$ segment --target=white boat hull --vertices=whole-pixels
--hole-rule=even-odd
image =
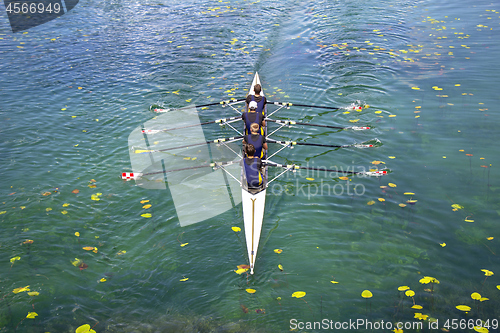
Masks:
[[[266,188],[257,193],[252,193],[247,191],[243,185],[242,187],[242,201],[246,242],[250,268],[250,274],[254,274],[254,269],[258,247],[262,229],[265,206]],[[258,73],[256,73],[249,91],[249,95],[254,95],[254,87],[256,84],[260,84],[260,79]],[[242,185],[246,181],[243,174],[244,170],[242,168]],[[267,178],[267,167],[265,167],[264,176]],[[260,94],[264,96],[263,89]],[[267,182],[266,178],[264,181],[265,186]]]
[[[256,194],[252,194],[242,188],[242,197],[244,221],[245,234],[248,254],[250,269],[250,274],[254,274],[254,268],[262,229],[265,206],[266,191],[265,189]]]

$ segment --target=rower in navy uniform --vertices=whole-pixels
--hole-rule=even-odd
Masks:
[[[244,136],[243,141],[244,146],[252,144],[255,150],[255,156],[263,159],[266,155],[264,150],[268,150],[268,146],[266,142],[265,136],[261,134],[259,124],[253,122],[250,127],[250,134]]]
[[[263,116],[265,116],[265,106],[267,102],[267,100],[265,96],[261,96],[260,93],[262,89],[260,84],[256,84],[254,87],[254,91],[255,95],[248,95],[246,99],[246,103],[249,107],[252,101],[255,101],[257,104],[257,112],[262,113]]]
[[[251,132],[250,127],[252,123],[256,123],[260,126],[264,127],[265,126],[265,122],[264,117],[261,113],[257,112],[257,106],[258,108],[257,102],[253,101],[252,100],[249,104],[248,110],[249,111],[242,114],[242,119],[245,123],[245,134],[249,134]],[[260,134],[264,134],[262,130]]]
[[[249,188],[256,189],[263,186],[263,178],[261,170],[262,168],[262,162],[260,158],[255,155],[255,147],[251,144],[246,144],[246,156],[243,162],[244,166],[245,174],[248,185]]]

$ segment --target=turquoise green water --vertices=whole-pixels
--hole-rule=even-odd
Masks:
[[[430,331],[429,318],[439,319],[439,330],[448,319],[499,319],[499,202],[498,111],[500,7],[491,1],[398,2],[238,1],[162,1],[133,3],[83,1],[68,14],[24,33],[11,34],[4,14],[0,28],[0,179],[0,266],[0,332],[74,332],[79,325],[88,324],[98,332],[290,332],[292,318],[304,323],[327,319],[338,323],[352,321],[423,323],[423,330],[405,328],[405,332]],[[120,180],[119,173],[130,170],[127,136],[136,127],[155,116],[148,108],[157,104],[172,108],[244,97],[255,71],[259,72],[268,99],[295,103],[346,107],[354,103],[369,105],[361,113],[301,108],[280,111],[279,117],[332,125],[372,124],[373,132],[331,131],[299,127],[281,132],[280,138],[346,144],[378,138],[383,144],[380,148],[331,150],[298,147],[278,154],[277,162],[293,161],[303,165],[357,167],[385,166],[393,172],[383,178],[350,178],[363,194],[334,193],[319,195],[310,192],[323,183],[347,187],[345,179],[315,175],[288,176],[275,183],[290,188],[293,195],[268,195],[255,276],[235,274],[236,266],[247,263],[244,235],[231,231],[233,226],[243,227],[241,206],[202,223],[180,228],[169,191],[146,190]],[[199,115],[203,122],[227,115],[228,109],[212,108]],[[206,138],[221,137],[219,127],[205,127]],[[420,284],[424,275],[436,278],[440,284]],[[405,285],[415,292],[413,299],[397,289]],[[476,301],[470,297],[475,291],[490,300]],[[12,291],[27,286],[38,295]],[[456,308],[458,304],[472,307],[468,315]],[[77,258],[85,263],[83,270],[72,264]],[[360,294],[369,289],[374,296],[366,300]],[[323,331],[312,328],[297,326],[297,331]],[[307,293],[303,298],[291,297],[297,290]],[[415,319],[415,312],[430,316],[425,320]],[[144,209],[141,200],[148,200],[152,208]],[[35,319],[25,318],[30,311],[38,314]],[[97,246],[97,253],[81,249]],[[495,273],[487,278],[482,268]],[[90,197],[101,192],[98,202]],[[472,332],[470,328],[448,330]],[[414,303],[424,308],[412,309]]]

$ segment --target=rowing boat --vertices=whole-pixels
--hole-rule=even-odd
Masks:
[[[250,274],[254,274],[254,269],[259,242],[262,228],[264,215],[267,183],[267,166],[264,166],[264,176],[262,188],[256,191],[249,190],[245,178],[245,174],[243,163],[245,163],[243,158],[242,165],[242,203],[245,235],[248,255],[250,268]],[[254,95],[254,87],[256,84],[260,84],[260,79],[258,74],[256,72],[248,94],[250,95]],[[260,94],[264,96],[263,89]],[[268,130],[266,125],[265,132]]]
[[[241,121],[242,111],[236,107],[246,100],[232,100],[187,107],[175,110],[159,108],[151,109],[157,113],[164,113],[134,130],[129,137],[130,156],[133,172],[122,172],[121,179],[128,181],[134,179],[139,187],[151,189],[166,189],[165,182],[167,180],[181,227],[208,219],[235,207],[242,201],[243,219],[250,274],[254,274],[259,244],[264,218],[266,198],[266,191],[270,184],[285,173],[300,170],[310,170],[348,175],[381,176],[388,174],[388,170],[355,171],[302,166],[298,164],[281,164],[270,160],[284,149],[299,146],[335,148],[377,148],[382,144],[377,138],[365,142],[345,145],[275,140],[271,137],[283,127],[310,126],[355,131],[370,130],[371,126],[340,126],[306,123],[288,119],[273,119],[272,116],[278,111],[291,108],[294,104],[282,102],[268,102],[264,109],[266,124],[264,131],[268,143],[282,147],[268,153],[263,160],[263,185],[260,189],[248,188],[244,168],[244,156],[241,152],[241,140],[245,132],[241,132],[231,124]],[[223,107],[230,107],[238,116],[201,122],[198,116],[199,111],[215,105]],[[201,127],[210,124],[217,124],[231,128],[238,136],[218,138],[214,140],[206,140]],[[256,72],[247,95],[254,95],[254,85],[261,84],[259,76]],[[275,178],[268,179],[268,167],[283,169]],[[269,133],[267,124],[275,124],[279,127]],[[305,105],[300,104],[294,106],[318,108],[323,106]],[[348,108],[361,111],[361,106],[352,106]],[[336,107],[324,106],[325,109],[342,109]],[[198,153],[198,158],[186,154]],[[225,191],[222,196],[218,195],[221,189]],[[184,145],[179,145],[179,140],[183,140]],[[230,154],[220,153],[224,149]],[[202,188],[204,183],[210,188]],[[214,191],[214,185],[219,188]],[[269,111],[268,106],[274,108]]]

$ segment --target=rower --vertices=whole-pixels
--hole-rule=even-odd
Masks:
[[[256,84],[253,89],[255,95],[248,95],[246,99],[246,103],[249,107],[252,101],[255,101],[257,104],[257,112],[262,113],[263,116],[265,116],[265,106],[267,102],[267,100],[265,96],[261,96],[260,94],[262,90],[262,88],[260,84]]]
[[[264,150],[268,150],[268,146],[266,142],[265,136],[260,133],[259,128],[259,124],[255,123],[252,123],[250,127],[251,131],[251,134],[245,135],[243,139],[243,142],[244,146],[248,144],[250,144],[254,146],[255,152],[255,156],[260,158],[264,158],[265,154]]]
[[[263,185],[263,179],[261,171],[262,166],[262,162],[260,158],[255,155],[255,147],[251,144],[246,145],[246,153],[247,155],[243,161],[246,179],[249,187],[254,189],[259,188]]]
[[[250,127],[252,123],[256,123],[263,127],[265,126],[265,123],[264,116],[256,111],[258,106],[256,101],[252,101],[249,103],[249,107],[248,112],[243,113],[242,115],[242,119],[245,123],[245,134],[247,134],[251,132]],[[264,134],[263,130],[261,130],[261,134]]]

